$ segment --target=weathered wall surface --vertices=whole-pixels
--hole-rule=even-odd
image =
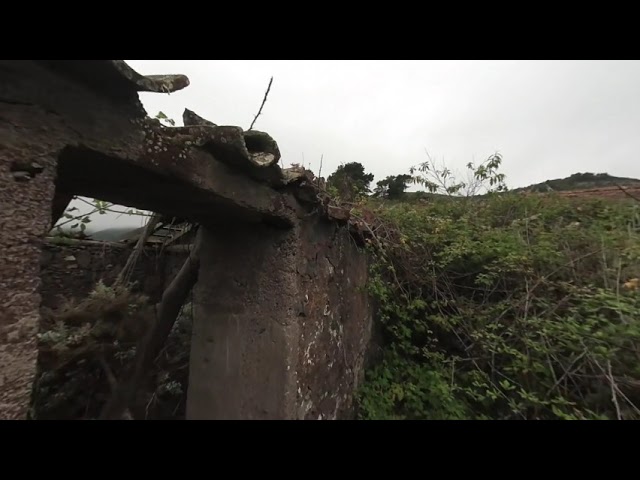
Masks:
[[[207,233],[204,238],[199,279],[194,295],[194,318],[187,411],[187,419],[325,419],[345,418],[351,416],[354,391],[361,377],[364,357],[371,330],[371,313],[364,287],[367,273],[366,257],[353,243],[346,229],[312,216],[295,229],[284,231],[265,226],[237,226],[224,230],[224,234]]]
[[[335,419],[350,418],[353,413],[353,394],[362,379],[364,370],[363,365],[372,330],[372,310],[365,290],[368,269],[366,256],[356,245],[345,228],[329,222],[311,221],[302,224],[300,250],[298,260],[298,286],[301,303],[299,315],[300,332],[297,365],[297,406],[296,419]]]
[[[194,319],[191,349],[189,387],[187,397],[187,419],[274,419],[289,418],[295,410],[296,394],[295,373],[298,332],[297,314],[294,308],[297,293],[296,276],[296,237],[293,230],[282,230],[264,225],[245,225],[220,228],[217,232],[205,231],[201,250],[200,271],[193,297]]]
[[[3,105],[0,109],[0,206],[0,299],[0,419],[18,419],[25,418],[29,403],[37,356],[36,334],[39,320],[40,297],[38,293],[39,281],[39,266],[41,239],[49,228],[56,166],[56,159],[46,152],[46,139],[42,139],[37,127],[31,123],[20,124],[12,114],[12,107]],[[44,143],[38,143],[39,137]],[[41,148],[45,152],[40,155]]]
[[[40,297],[38,292],[40,281],[39,268],[42,239],[50,227],[59,154],[66,144],[77,141],[77,133],[69,128],[62,116],[76,120],[88,130],[99,131],[96,137],[104,139],[110,123],[105,117],[99,121],[101,104],[95,95],[78,95],[70,90],[63,80],[47,74],[30,62],[2,61],[2,73],[0,85],[0,314],[0,419],[18,419],[26,417],[37,358],[36,334],[39,320]],[[125,116],[125,124],[119,131],[126,132],[132,128]]]
[[[41,282],[40,291],[43,307],[56,308],[60,306],[64,298],[80,299],[88,295],[97,282],[101,280],[108,285],[113,282],[126,263],[132,249],[111,244],[98,245],[79,242],[72,245],[60,245],[49,243],[44,244],[40,261],[41,269]],[[165,251],[161,253],[153,249],[146,249],[139,257],[130,279],[136,283],[136,290],[146,294],[153,303],[159,301],[164,289],[180,268],[187,257],[186,252]]]

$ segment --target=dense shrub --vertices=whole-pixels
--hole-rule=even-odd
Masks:
[[[360,393],[360,417],[366,419],[640,419],[640,296],[636,288],[640,270],[640,211],[639,204],[573,201],[551,196],[488,193],[481,197],[433,199],[424,204],[388,204],[376,210],[382,228],[375,229],[376,237],[371,243],[374,260],[369,288],[379,305],[379,317],[384,333],[384,355],[380,363],[369,370]]]

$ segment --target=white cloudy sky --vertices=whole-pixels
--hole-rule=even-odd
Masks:
[[[127,60],[141,74],[186,74],[192,83],[188,88],[172,94],[142,94],[141,98],[150,116],[161,110],[180,124],[184,107],[218,124],[248,128],[260,104],[270,76],[275,77],[268,101],[254,128],[268,132],[279,143],[283,166],[303,162],[317,173],[320,156],[324,155],[323,176],[329,175],[340,163],[359,161],[379,180],[388,175],[406,173],[411,166],[426,160],[425,147],[436,160],[443,160],[451,169],[462,169],[470,160],[480,161],[497,150],[504,156],[503,169],[510,187],[524,186],[552,178],[564,177],[576,172],[607,172],[613,175],[640,178],[640,61],[208,61],[186,60]]]

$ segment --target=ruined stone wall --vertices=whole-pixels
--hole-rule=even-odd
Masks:
[[[365,256],[355,250],[345,229],[303,210],[300,201],[316,213],[327,207],[312,177],[303,172],[283,172],[277,164],[280,156],[276,143],[264,132],[244,132],[238,127],[197,126],[165,128],[144,116],[136,91],[171,91],[178,88],[152,78],[132,82],[133,72],[122,74],[123,64],[106,61],[0,61],[0,226],[0,419],[26,418],[37,356],[36,338],[42,290],[46,304],[56,306],[55,292],[82,294],[105,272],[112,276],[125,259],[121,252],[101,252],[81,247],[72,253],[47,247],[42,257],[43,239],[51,225],[52,207],[68,196],[78,194],[187,219],[209,227],[197,286],[187,418],[336,418],[348,416],[370,330],[370,311],[362,287],[366,278]],[[155,292],[153,265],[140,264],[143,287]],[[44,270],[42,289],[40,265]]]
[[[40,262],[41,268],[41,283],[40,290],[43,307],[54,308],[59,307],[64,298],[80,299],[88,295],[97,282],[101,280],[108,285],[112,283],[124,266],[133,248],[107,243],[102,245],[94,243],[79,243],[71,245],[63,245],[48,243],[44,244]],[[147,295],[152,302],[158,302],[165,288],[180,268],[187,257],[187,252],[159,251],[149,248],[142,252],[134,268],[131,279],[136,285],[134,289]]]
[[[43,239],[50,228],[59,154],[67,145],[77,143],[79,136],[77,129],[67,128],[72,123],[86,131],[85,141],[92,135],[96,142],[108,143],[110,136],[108,132],[122,132],[126,136],[131,129],[130,117],[104,114],[110,109],[114,110],[108,102],[89,92],[72,91],[65,80],[43,70],[31,61],[2,61],[0,71],[0,209],[0,419],[22,419],[26,417],[34,377],[37,354],[36,336],[39,318],[40,253]],[[109,128],[118,123],[119,127],[115,129]]]
[[[35,121],[25,118],[27,108],[3,103],[0,109],[0,206],[0,301],[0,419],[20,419],[26,416],[37,357],[36,336],[39,318],[40,298],[38,293],[39,281],[39,263],[41,238],[49,228],[51,213],[51,204],[54,194],[54,182],[57,160],[47,150],[50,145]]]

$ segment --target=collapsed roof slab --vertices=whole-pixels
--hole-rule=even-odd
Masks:
[[[291,226],[295,219],[295,202],[291,195],[278,191],[279,153],[275,141],[262,132],[244,132],[240,127],[212,126],[166,127],[156,120],[148,118],[137,97],[137,91],[169,92],[188,85],[188,79],[181,75],[142,77],[120,61],[1,61],[0,66],[0,103],[5,130],[0,140],[6,149],[21,148],[24,142],[36,144],[42,155],[58,157],[57,194],[80,194],[169,215],[175,215],[206,224],[222,221],[261,221],[283,226]],[[11,165],[10,169],[17,174],[33,171],[31,165]],[[37,171],[37,159],[32,159]]]

